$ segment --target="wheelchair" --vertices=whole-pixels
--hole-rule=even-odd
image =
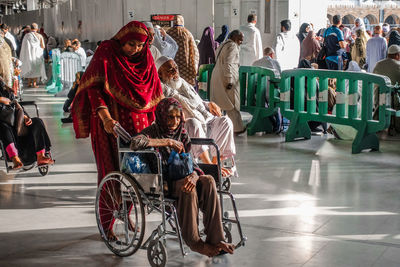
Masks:
[[[121,144],[120,138],[118,138],[118,150],[120,166],[125,153],[132,153],[143,156],[152,163],[152,174],[130,173],[124,171],[108,173],[102,180],[97,190],[95,206],[96,220],[101,237],[107,247],[115,254],[122,257],[133,255],[139,249],[146,249],[150,265],[154,267],[162,267],[166,265],[167,259],[166,241],[168,236],[177,237],[181,253],[184,258],[188,254],[184,245],[176,210],[174,204],[176,200],[168,197],[165,192],[162,171],[161,158],[158,152],[154,150],[133,151]],[[221,208],[223,228],[226,242],[232,243],[232,224],[237,225],[239,240],[235,245],[235,249],[244,246],[247,239],[243,234],[234,197],[231,193],[222,189],[221,176],[221,163],[219,160],[217,165],[205,164],[198,165],[206,174],[212,175],[216,181]],[[144,242],[146,222],[146,216],[154,211],[161,215],[161,222]],[[192,145],[210,145],[215,147],[219,159],[219,150],[213,139],[191,138]],[[233,210],[234,218],[229,218],[229,213],[224,210],[224,197],[230,199]]]
[[[12,168],[9,164],[10,160],[7,155],[3,142],[0,139],[0,143],[1,149],[2,154],[0,158],[2,160],[4,160],[7,174],[12,170]],[[39,117],[39,109],[35,101],[19,101],[19,103],[22,107],[27,106],[34,106],[36,114],[36,117],[40,118]],[[39,172],[42,176],[44,176],[48,174],[49,170],[49,165],[45,165],[41,166],[37,166]],[[32,169],[36,166],[36,162],[26,165],[24,164],[23,168],[22,166],[22,171],[27,171]],[[51,157],[51,152],[47,150],[46,155],[46,156]]]

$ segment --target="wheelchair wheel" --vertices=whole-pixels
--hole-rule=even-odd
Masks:
[[[47,175],[49,170],[49,166],[39,166],[38,169],[39,173],[43,176]]]
[[[224,238],[225,242],[230,243],[232,243],[232,235],[230,230],[229,227],[228,228],[225,224],[223,227],[224,234]]]
[[[149,262],[152,267],[163,267],[166,265],[167,259],[167,252],[165,247],[162,241],[158,238],[156,239],[151,241],[147,249],[147,255]]]
[[[144,205],[139,191],[136,185],[128,175],[117,172],[112,172],[104,177],[98,188],[96,198],[95,208],[97,224],[103,240],[108,248],[115,254],[123,257],[132,255],[140,248],[145,232],[145,216]]]
[[[222,190],[225,191],[229,192],[231,187],[231,178],[229,177],[225,178],[223,178],[222,186]]]

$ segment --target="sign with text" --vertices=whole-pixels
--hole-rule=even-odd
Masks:
[[[171,27],[173,26],[173,22],[175,19],[176,14],[154,14],[156,15],[151,15],[151,20],[153,23],[162,27]]]

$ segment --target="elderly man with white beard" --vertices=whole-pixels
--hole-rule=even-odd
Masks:
[[[186,121],[184,126],[188,132],[190,137],[197,138],[209,138],[214,139],[220,150],[222,160],[231,158],[234,164],[233,158],[236,153],[236,150],[234,142],[232,121],[226,116],[222,116],[221,110],[215,103],[203,101],[194,88],[179,75],[178,67],[174,60],[168,57],[162,56],[156,61],[156,65],[160,79],[162,83],[164,95],[167,97],[173,97],[181,103],[183,108]],[[194,158],[200,158],[205,163],[209,164],[217,162],[216,152],[211,149],[212,160],[210,159],[207,146],[194,146],[192,150]],[[236,174],[234,168],[230,170],[222,167],[222,175],[225,177]]]

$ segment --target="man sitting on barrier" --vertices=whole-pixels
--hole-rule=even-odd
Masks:
[[[377,63],[372,73],[388,76],[390,79],[392,84],[395,85],[396,83],[400,84],[400,46],[393,44],[388,49],[388,53],[387,58],[382,60]],[[396,133],[400,133],[400,118],[398,117],[392,116],[391,123],[389,130],[389,135],[395,135]],[[392,93],[392,101],[391,105],[394,110],[400,110],[400,103],[398,95]],[[378,102],[379,95],[379,91],[376,87],[374,91],[375,105],[375,110],[377,110],[379,101]],[[377,117],[377,111],[375,115]]]
[[[173,59],[163,56],[156,61],[156,64],[163,88],[163,92],[166,97],[174,97],[182,104],[185,117],[185,127],[188,131],[190,137],[197,138],[210,138],[214,139],[220,150],[222,159],[233,158],[236,152],[233,135],[233,126],[231,120],[226,116],[222,116],[220,107],[213,102],[204,102],[192,86],[180,77],[177,65]],[[211,153],[214,159],[210,160],[207,146],[197,146],[191,150],[195,158],[199,158],[205,163],[209,164],[218,162],[215,153]],[[222,168],[223,177],[233,175],[227,168]]]
[[[190,153],[191,144],[190,139],[184,127],[184,117],[181,104],[175,98],[165,98],[159,102],[155,111],[155,122],[143,130],[136,136],[131,139],[130,148],[135,151],[145,149],[149,147],[157,147],[160,154],[162,163],[163,175],[168,183],[168,190],[170,194],[178,199],[176,205],[178,218],[182,232],[182,236],[188,246],[192,250],[210,257],[220,254],[228,253],[233,254],[234,249],[234,245],[224,242],[224,237],[219,199],[218,198],[216,184],[213,177],[209,175],[205,175],[194,163],[194,171],[187,176],[180,179],[173,173],[168,173],[168,160],[173,149],[178,153],[185,152]],[[199,209],[201,209],[203,216],[204,231],[207,236],[205,242],[200,238],[198,226],[198,221]]]

